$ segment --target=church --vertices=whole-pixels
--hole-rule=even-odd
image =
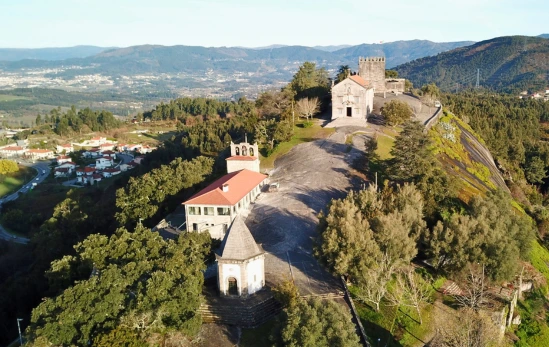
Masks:
[[[366,120],[373,110],[374,93],[403,93],[405,89],[405,79],[385,78],[385,57],[370,57],[368,58],[359,58],[359,68],[358,75],[350,75],[342,81],[335,85],[332,85],[331,93],[332,97],[332,120],[339,118],[349,118],[362,119]]]

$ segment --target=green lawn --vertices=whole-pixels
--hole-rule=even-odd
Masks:
[[[379,155],[380,159],[385,160],[391,158],[392,158],[390,152],[392,148],[395,141],[393,138],[386,136],[380,136],[377,138],[378,146],[376,153]]]
[[[0,102],[12,101],[17,100],[22,100],[29,99],[29,98],[21,96],[8,95],[4,94],[0,94]]]
[[[20,170],[18,172],[5,175],[0,185],[0,197],[10,194],[16,191],[24,184],[36,175],[36,171],[34,169],[23,166],[19,166]]]
[[[290,141],[279,144],[273,152],[267,157],[261,157],[261,169],[270,169],[274,167],[275,160],[287,153],[295,146],[299,144],[325,138],[335,132],[335,128],[322,128],[320,125],[316,124],[308,128],[299,127],[299,124],[294,127],[294,134]]]

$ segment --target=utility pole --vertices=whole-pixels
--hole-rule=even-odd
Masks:
[[[292,98],[292,125],[295,126],[295,122],[294,107],[294,101]]]
[[[480,73],[480,69],[477,69],[476,85],[475,87],[478,89],[479,87]]]
[[[20,321],[24,320],[23,319],[17,318],[18,331],[19,333],[20,346],[23,346],[23,342],[22,337],[20,326]]]

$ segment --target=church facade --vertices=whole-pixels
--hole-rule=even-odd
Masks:
[[[332,98],[332,120],[339,118],[356,118],[366,120],[373,109],[373,105],[374,93],[384,93],[388,92],[397,93],[403,93],[405,89],[405,79],[391,78],[385,78],[385,57],[374,57],[362,58],[359,58],[359,68],[358,75],[349,76],[345,79],[337,84],[332,86],[331,92]]]

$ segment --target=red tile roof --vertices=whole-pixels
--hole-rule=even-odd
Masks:
[[[63,155],[59,156],[56,158],[57,160],[62,159],[69,159],[72,157],[68,156]]]
[[[254,188],[268,177],[263,174],[245,169],[230,173],[218,179],[182,204],[217,205],[235,205]],[[228,184],[229,188],[227,192],[223,192],[222,187],[224,184]]]
[[[8,151],[20,151],[25,149],[23,147],[15,146],[9,146],[4,148],[3,149],[3,150]]]
[[[121,170],[118,168],[107,168],[102,171],[104,172],[109,172],[111,173],[118,172]]]
[[[93,174],[92,177],[97,180],[99,180],[103,178],[104,177],[100,174]]]
[[[361,77],[357,75],[352,75],[354,76],[350,76],[349,78],[359,84],[364,87],[367,87],[369,83]]]
[[[234,160],[249,161],[253,161],[258,160],[258,158],[250,156],[232,156],[226,159],[227,160]]]
[[[31,149],[26,152],[31,153],[35,153],[39,154],[52,153],[52,151],[51,150],[41,149]]]
[[[89,167],[85,167],[81,168],[77,168],[76,170],[80,172],[85,172],[87,173],[96,171],[94,170],[96,169]]]

